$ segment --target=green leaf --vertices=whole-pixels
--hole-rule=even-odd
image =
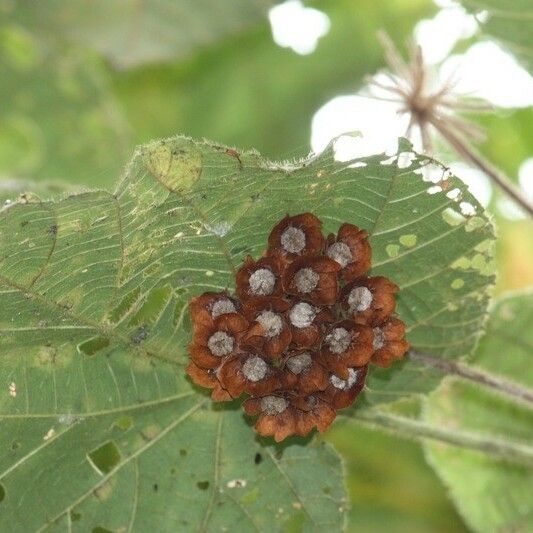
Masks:
[[[108,86],[107,74],[102,64],[87,53],[66,46],[59,49],[47,46],[45,42],[5,17],[0,23],[0,107],[0,174],[3,178],[39,181],[62,180],[72,183],[86,183],[94,187],[112,183],[120,169],[120,161],[129,157],[131,152],[131,140],[128,128],[124,123]]]
[[[101,53],[119,67],[130,67],[149,62],[158,62],[183,58],[200,48],[211,45],[224,37],[239,33],[260,22],[266,21],[267,9],[274,4],[274,0],[234,0],[223,2],[215,0],[200,1],[188,0],[150,0],[140,4],[134,0],[125,0],[110,2],[103,0],[89,2],[75,0],[67,4],[50,1],[35,2],[27,1],[17,2],[14,14],[15,20],[37,34],[49,40],[61,40],[86,46]]]
[[[457,507],[471,528],[477,531],[529,531],[533,526],[533,508],[531,497],[533,490],[533,466],[506,462],[476,451],[461,449],[443,444],[426,444],[427,458],[448,488]],[[426,402],[425,419],[433,425],[451,430],[477,434],[502,442],[507,442],[531,448],[533,440],[533,411],[530,404],[512,401],[507,397],[488,392],[464,381],[451,380],[432,393]],[[533,387],[532,356],[533,350],[533,294],[529,293],[510,295],[499,300],[492,310],[487,332],[473,358],[473,363],[494,375],[503,376],[522,389],[533,400]]]
[[[518,57],[532,74],[533,72],[533,0],[462,0],[463,5],[471,12],[475,14],[484,13],[479,19],[483,32],[499,41]]]
[[[374,274],[387,274],[402,287],[397,310],[409,327],[408,338],[417,349],[453,359],[472,351],[484,321],[488,288],[493,280],[490,265],[493,230],[481,208],[457,178],[450,176],[441,185],[447,189],[433,194],[435,185],[421,179],[431,162],[425,157],[404,153],[401,158],[380,155],[345,163],[335,162],[332,150],[299,164],[269,162],[253,152],[236,155],[220,145],[177,137],[140,147],[115,193],[90,192],[53,202],[32,201],[11,205],[0,212],[0,374],[5,387],[0,397],[0,416],[3,421],[0,483],[5,493],[0,520],[32,530],[58,519],[85,527],[146,529],[157,520],[171,531],[199,522],[214,529],[238,527],[278,530],[285,525],[307,529],[341,528],[345,507],[340,462],[323,444],[298,442],[277,449],[257,439],[236,405],[211,409],[209,400],[183,377],[190,334],[187,301],[203,291],[233,288],[234,272],[246,254],[261,254],[270,229],[284,214],[311,211],[323,219],[326,232],[335,230],[345,220],[369,229],[374,252]],[[373,402],[388,401],[434,387],[439,377],[415,362],[404,362],[387,371],[372,370],[367,397]],[[475,215],[460,215],[461,204],[445,195],[456,188]],[[21,512],[27,501],[39,502],[31,514]]]

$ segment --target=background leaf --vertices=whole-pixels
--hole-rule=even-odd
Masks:
[[[113,2],[77,0],[73,2],[65,3],[48,0],[36,4],[30,1],[18,2],[15,19],[35,33],[48,39],[82,44],[98,51],[119,67],[130,67],[144,63],[183,58],[200,47],[210,45],[226,35],[241,32],[260,21],[266,19],[268,8],[275,4],[274,0],[233,0],[229,2],[221,2],[214,0],[150,0],[140,3],[133,0],[122,0]]]
[[[456,448],[443,444],[426,444],[426,450],[429,461],[449,489],[454,502],[468,525],[477,531],[529,531],[533,526],[533,506],[531,500],[533,489],[532,465],[522,465],[505,462],[475,451]],[[533,441],[533,411],[525,406],[461,381],[449,380],[429,396],[426,402],[425,419],[435,425],[453,430],[479,434],[529,447]],[[492,310],[487,332],[474,356],[472,361],[476,366],[488,370],[491,374],[504,376],[528,390],[533,398],[533,376],[531,361],[533,350],[533,332],[530,326],[533,319],[533,296],[530,292],[502,297]]]
[[[398,311],[409,326],[409,337],[414,345],[445,357],[457,357],[472,349],[484,319],[487,287],[493,278],[487,274],[492,228],[479,207],[456,178],[448,178],[476,208],[476,216],[442,214],[457,204],[444,193],[427,194],[428,185],[416,172],[429,161],[412,155],[411,166],[397,166],[397,158],[371,157],[356,164],[334,162],[331,151],[299,167],[270,163],[254,153],[240,154],[242,164],[222,147],[180,137],[141,147],[114,195],[104,192],[85,193],[54,202],[31,202],[12,205],[0,212],[0,289],[3,303],[0,318],[0,372],[6,387],[0,399],[4,463],[0,479],[4,492],[2,520],[31,529],[81,514],[94,526],[123,527],[133,520],[136,529],[153,520],[152,499],[159,496],[166,523],[176,525],[180,519],[196,521],[202,516],[225,528],[246,519],[247,508],[233,501],[229,483],[243,478],[254,506],[253,520],[275,519],[273,530],[293,520],[316,529],[341,526],[344,510],[340,463],[322,444],[273,449],[257,441],[237,409],[209,410],[204,396],[182,378],[190,332],[187,311],[188,298],[206,290],[233,287],[233,270],[246,254],[259,255],[271,226],[285,214],[311,210],[323,219],[328,232],[347,219],[372,231],[375,273],[384,273],[403,285]],[[386,372],[371,372],[370,401],[386,401],[432,387],[436,381],[412,362]],[[187,517],[170,504],[176,496],[187,499],[192,489],[195,503],[187,502]],[[34,513],[23,513],[25,500],[40,502]],[[316,468],[298,468],[298,460],[312,461]],[[256,454],[263,456],[265,471],[255,467]],[[274,516],[270,501],[286,503]],[[109,513],[95,500],[109,502],[115,512]],[[35,482],[27,486],[29,472],[38,472]],[[214,504],[226,510],[211,514]],[[452,294],[457,305],[448,306]],[[188,461],[179,457],[182,448]]]
[[[128,159],[131,151],[131,138],[128,127],[124,122],[109,89],[107,75],[100,61],[86,52],[67,47],[58,50],[50,47],[23,28],[3,18],[0,24],[0,95],[2,102],[0,109],[0,173],[3,178],[42,181],[61,179],[70,183],[85,183],[94,187],[112,182],[120,171],[121,161]]]
[[[484,13],[480,18],[482,28],[484,32],[499,41],[519,58],[529,70],[533,73],[533,2],[529,0],[461,0],[464,6],[471,12],[475,14]]]
[[[302,56],[275,44],[265,13],[270,2],[265,0],[262,15],[259,0],[220,2],[210,0],[194,1],[187,17],[173,22],[172,39],[176,42],[199,29],[198,24],[187,25],[188,17],[196,17],[195,11],[216,4],[216,10],[233,10],[235,5],[250,4],[239,16],[217,19],[213,10],[199,17],[203,24],[200,33],[207,38],[209,21],[221,28],[228,23],[227,33],[218,35],[210,46],[194,46],[186,56],[169,56],[166,61],[132,64],[120,69],[102,59],[93,46],[113,48],[123,36],[126,40],[131,33],[121,33],[113,24],[129,24],[132,20],[125,15],[104,17],[107,22],[97,31],[72,34],[76,25],[69,25],[70,16],[87,24],[115,8],[99,2],[101,9],[80,0],[76,5],[91,5],[91,14],[85,16],[86,9],[74,9],[72,4],[41,2],[37,6],[28,2],[2,5],[3,49],[0,43],[0,95],[5,103],[0,112],[0,173],[26,180],[61,180],[112,190],[121,162],[129,158],[136,145],[180,132],[199,137],[215,138],[226,144],[258,149],[266,155],[289,157],[308,154],[312,116],[318,108],[340,92],[351,93],[359,89],[363,76],[382,67],[382,50],[376,43],[376,32],[383,26],[399,44],[406,40],[418,18],[436,10],[428,0],[396,0],[378,5],[371,0],[344,0],[312,2],[313,6],[324,10],[332,22],[330,33],[320,40],[318,49],[312,55]],[[138,9],[142,29],[155,27],[156,20],[166,27],[170,18],[164,8],[169,2],[158,2],[162,9]],[[159,37],[151,46],[165,48],[168,53],[181,53]],[[353,47],[353,53],[339,55],[338,50],[346,48],[346,43]],[[112,6],[146,5],[124,0]],[[172,11],[189,3],[181,0],[172,4]],[[251,13],[258,15],[245,24],[243,18]]]

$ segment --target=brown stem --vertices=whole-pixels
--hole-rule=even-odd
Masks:
[[[508,179],[503,173],[488,161],[482,157],[480,153],[444,125],[442,121],[437,121],[431,120],[432,124],[437,130],[459,154],[469,160],[481,170],[509,196],[531,216],[533,217],[533,205],[522,194]]]
[[[433,367],[449,375],[455,375],[491,389],[495,390],[500,393],[514,398],[529,405],[533,406],[533,392],[532,390],[509,381],[498,376],[493,375],[482,370],[473,368],[465,364],[431,356],[412,351],[410,351],[409,358],[414,361]]]

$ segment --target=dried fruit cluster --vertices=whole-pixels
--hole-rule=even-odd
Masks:
[[[254,428],[262,435],[273,436],[277,442],[292,434],[307,435],[314,427],[323,432],[335,418],[336,410],[350,406],[363,388],[369,362],[386,368],[408,350],[403,322],[394,316],[396,285],[385,277],[365,277],[371,265],[371,249],[366,232],[351,224],[342,224],[336,236],[332,234],[325,239],[321,232],[321,220],[309,213],[286,217],[272,229],[265,254],[256,261],[248,256],[236,275],[236,298],[226,293],[205,293],[189,302],[195,336],[189,347],[191,360],[187,370],[194,383],[212,389],[212,400],[225,401],[249,394],[243,405],[247,414],[259,416]]]

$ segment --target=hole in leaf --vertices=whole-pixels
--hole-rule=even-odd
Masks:
[[[114,425],[118,428],[125,431],[129,429],[133,426],[133,421],[132,417],[126,416],[124,416],[119,418],[115,421]]]
[[[467,220],[461,214],[448,207],[442,211],[441,215],[445,222],[452,226],[457,226],[465,222]]]
[[[5,490],[3,486],[3,485],[0,484],[0,502],[2,502],[4,500],[5,496]]]
[[[254,459],[254,463],[257,465],[261,463],[263,459],[262,455],[258,452],[257,454],[256,452]]]
[[[153,324],[161,314],[168,302],[168,301],[172,294],[172,288],[169,284],[165,286],[151,290],[148,295],[145,301],[137,313],[131,318],[130,323],[132,325],[149,324]]]
[[[108,338],[98,336],[89,339],[81,343],[77,346],[78,352],[86,354],[87,356],[91,356],[103,349],[109,346],[110,342]]]
[[[87,455],[89,461],[94,468],[102,475],[109,472],[120,462],[121,458],[120,450],[114,441],[108,441]]]
[[[140,293],[140,287],[138,287],[126,295],[122,300],[117,307],[112,310],[109,317],[112,322],[116,322],[120,320],[131,308],[138,298]]]
[[[209,486],[209,481],[199,481],[201,482],[197,482],[197,487],[201,490],[207,490]]]

